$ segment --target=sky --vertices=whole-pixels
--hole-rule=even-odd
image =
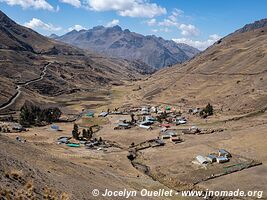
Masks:
[[[11,18],[18,23],[33,29],[38,32],[47,36],[53,33],[58,35],[62,35],[72,30],[90,29],[95,26],[101,25],[109,27],[118,25],[125,29],[145,35],[155,35],[165,39],[188,44],[202,50],[211,45],[220,38],[223,37],[247,24],[267,17],[267,0],[0,0],[0,9]]]

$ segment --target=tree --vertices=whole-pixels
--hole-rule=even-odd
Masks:
[[[210,116],[211,115],[213,115],[213,107],[209,102],[205,109],[207,114]]]
[[[33,121],[33,119],[29,108],[26,104],[26,103],[21,107],[20,112],[21,110],[20,115],[20,123],[23,125],[27,125],[27,126],[31,124]]]
[[[131,122],[134,123],[135,121],[134,116],[135,116],[132,112],[131,115]]]
[[[73,137],[73,138],[78,140],[79,138],[79,134],[78,125],[76,124],[74,124],[72,133]]]
[[[206,107],[199,112],[201,113],[199,113],[202,118],[205,118],[209,116],[213,115],[213,107],[209,102]]]
[[[93,136],[93,130],[91,126],[89,129],[89,138],[91,139]]]
[[[82,132],[83,138],[90,139],[90,132],[87,128],[87,130],[85,129],[84,128]]]

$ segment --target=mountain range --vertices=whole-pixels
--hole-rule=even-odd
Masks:
[[[171,40],[164,40],[163,38],[152,35],[146,36],[133,32],[132,32],[127,29],[123,30],[120,26],[116,25],[117,26],[110,27],[98,26],[88,30],[82,30],[78,31],[74,30],[65,34],[61,36],[57,36],[54,34],[51,35],[51,38],[70,44],[83,49],[92,50],[102,54],[118,58],[124,58],[130,60],[138,60],[143,62],[150,66],[154,67],[158,69],[162,67],[184,62],[190,59],[199,53],[200,51],[197,49],[185,44],[179,44]]]

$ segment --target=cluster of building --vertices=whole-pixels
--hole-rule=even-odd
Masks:
[[[141,107],[137,107],[125,109],[121,111],[118,109],[110,113],[113,114],[126,114],[131,116],[131,121],[123,120],[120,122],[118,124],[114,129],[118,130],[119,129],[128,129],[135,126],[149,130],[153,128],[151,127],[156,123],[163,128],[169,128],[170,126],[177,125],[185,124],[187,123],[187,119],[185,117],[181,116],[181,113],[176,111],[176,109],[169,106],[164,107],[162,106],[143,106]]]
[[[60,144],[64,144],[69,147],[81,147],[82,145],[87,149],[104,150],[115,145],[110,142],[105,140],[102,140],[102,138],[96,139],[98,138],[95,138],[90,140],[82,141],[84,140],[77,141],[73,139],[70,137],[62,136],[57,139],[57,143]]]
[[[224,163],[229,161],[231,157],[232,157],[230,153],[224,149],[219,149],[217,153],[210,154],[206,156],[204,156],[200,155],[196,156],[196,159],[194,163],[201,164],[201,165],[205,165],[217,162],[218,163]]]

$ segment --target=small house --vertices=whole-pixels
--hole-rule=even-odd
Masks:
[[[182,124],[186,124],[187,122],[187,120],[185,119],[180,119],[176,121],[177,126],[178,125]]]
[[[80,147],[80,144],[74,143],[69,143],[65,145],[69,146],[67,147],[72,147],[77,148],[75,147]]]
[[[117,125],[120,127],[129,127],[130,126],[129,123],[122,123],[124,122],[120,123]]]
[[[119,125],[113,129],[115,130],[126,129],[130,129],[131,127],[129,123],[121,122],[117,124]]]
[[[173,142],[178,143],[182,142],[181,138],[177,136],[172,136],[171,138],[170,136],[170,141]]]
[[[170,128],[171,125],[169,124],[161,124],[160,127]]]
[[[183,130],[182,133],[187,134],[196,134],[201,132],[201,130],[195,126],[192,126],[191,128]]]
[[[229,158],[225,157],[217,157],[216,159],[217,163],[224,163],[229,161]]]
[[[54,124],[51,125],[51,130],[55,131],[59,131],[59,126]]]
[[[61,137],[57,139],[59,145],[60,144],[67,144],[69,141],[70,137],[63,137],[65,136]]]
[[[88,117],[94,117],[94,114],[96,114],[92,111],[88,111],[86,115]]]
[[[166,129],[168,128],[164,127],[162,128],[161,128],[160,132],[164,132],[168,130]]]
[[[231,154],[227,151],[223,149],[219,149],[219,155],[220,157],[224,157],[228,158],[231,157]]]
[[[205,158],[211,163],[216,162],[216,156],[212,154],[210,154]]]
[[[102,112],[97,116],[102,117],[106,117],[108,114],[108,112]]]
[[[147,125],[140,124],[139,127],[141,128],[148,129],[146,130],[152,129],[151,126],[147,126]]]
[[[201,164],[208,164],[209,162],[204,156],[198,155],[197,157],[196,155],[196,160]]]
[[[145,121],[149,121],[153,122],[157,120],[153,117],[151,116],[145,116]]]
[[[170,139],[171,137],[175,137],[178,135],[173,131],[169,131],[162,133],[162,134],[161,138],[164,139]]]
[[[174,131],[166,131],[168,132],[164,133],[166,135],[170,135],[172,137],[178,136],[176,135],[178,134]]]
[[[144,107],[141,108],[141,113],[139,114],[144,115],[149,115],[149,108],[144,106]]]
[[[172,137],[169,135],[162,135],[161,138],[161,139],[165,140],[163,139],[170,139]]]
[[[22,124],[21,126],[19,123],[14,123],[12,127],[12,130],[21,131],[23,130]]]
[[[160,146],[164,146],[165,144],[165,142],[164,141],[160,139],[156,139],[155,142],[156,143]]]
[[[148,126],[154,124],[154,122],[152,121],[147,120],[140,122],[141,125],[145,125]]]

